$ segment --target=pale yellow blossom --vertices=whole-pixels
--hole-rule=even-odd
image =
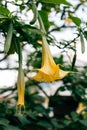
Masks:
[[[64,71],[60,69],[59,65],[60,64],[56,65],[51,54],[50,49],[45,36],[42,36],[42,67],[40,69],[36,69],[38,70],[38,73],[34,76],[31,78],[33,79],[40,82],[52,82],[56,80],[64,78],[69,72],[68,71]]]
[[[72,19],[68,17],[66,19],[65,17],[65,21],[69,24],[72,23]]]

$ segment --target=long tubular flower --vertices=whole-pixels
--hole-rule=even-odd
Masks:
[[[23,67],[19,67],[18,76],[17,84],[18,90],[18,99],[17,106],[24,106],[24,91],[25,87],[24,74],[22,68]]]
[[[43,34],[42,39],[42,67],[40,69],[36,69],[38,70],[38,73],[34,76],[32,78],[37,81],[42,82],[53,82],[53,81],[61,79],[65,77],[69,72],[70,71],[62,71],[64,70],[60,69],[59,64],[57,66],[55,63],[52,56],[50,49],[45,36]]]
[[[18,98],[17,107],[19,112],[21,113],[21,107],[24,107],[24,93],[25,87],[24,74],[22,67],[22,52],[20,43],[18,42],[17,46],[18,48],[18,53],[19,63],[18,76],[17,82],[18,94]]]
[[[52,56],[49,46],[47,42],[46,36],[45,35],[46,33],[44,25],[42,20],[39,14],[38,17],[39,15],[38,19],[40,24],[40,28],[43,32],[44,34],[42,36],[42,65],[40,69],[36,69],[38,70],[38,73],[34,76],[31,78],[33,79],[40,82],[53,82],[53,81],[61,79],[65,77],[69,72],[70,71],[64,71],[59,68],[59,63],[57,66],[55,63]]]

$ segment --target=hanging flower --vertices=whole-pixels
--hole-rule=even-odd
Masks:
[[[42,36],[42,66],[39,70],[38,68],[38,73],[34,76],[31,78],[33,79],[40,82],[52,82],[56,80],[64,78],[69,72],[68,71],[64,71],[59,68],[59,63],[57,66],[55,63],[51,54],[50,49],[45,36]]]
[[[72,23],[72,19],[68,17],[66,18],[65,19],[65,23],[66,21],[69,25],[70,24]]]
[[[18,90],[18,99],[17,106],[24,106],[24,93],[25,85],[24,78],[24,74],[22,68],[23,67],[19,67],[18,76],[17,84]]]
[[[84,108],[84,104],[80,102],[76,111],[79,115],[80,111],[81,113]]]

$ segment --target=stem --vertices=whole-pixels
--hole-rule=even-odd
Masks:
[[[37,85],[41,91],[45,94],[45,95],[49,100],[49,96],[47,94],[38,83]]]
[[[18,52],[19,64],[19,68],[22,68],[22,51],[20,43],[18,41]]]
[[[46,31],[41,17],[39,13],[38,15],[38,19],[40,24],[40,28],[42,31],[42,32],[46,34]]]

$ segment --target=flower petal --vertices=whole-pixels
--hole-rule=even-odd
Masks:
[[[47,70],[44,70],[43,67],[40,69],[38,69],[38,73],[34,76],[33,77],[34,80],[41,82],[52,82],[56,80],[59,80],[65,77],[69,72],[68,71],[64,71],[60,69],[59,70],[59,65],[56,65],[56,67],[55,71],[52,72],[54,73],[50,73],[50,71],[46,71],[49,69],[47,67]]]

